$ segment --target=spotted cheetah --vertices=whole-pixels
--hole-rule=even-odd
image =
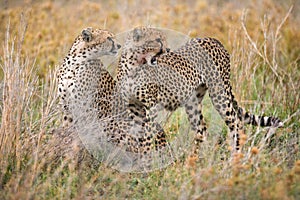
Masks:
[[[180,106],[184,106],[193,130],[196,132],[195,143],[201,143],[206,133],[206,126],[201,111],[201,102],[207,90],[214,106],[226,123],[230,130],[231,136],[233,138],[231,146],[235,152],[240,150],[240,134],[243,123],[255,125],[280,127],[284,124],[277,117],[256,116],[239,107],[232,92],[232,88],[230,82],[230,59],[229,54],[222,44],[218,40],[211,38],[195,38],[191,39],[181,47],[174,51],[169,50],[162,32],[154,28],[142,27],[138,27],[129,33],[125,44],[123,48],[120,62],[118,69],[123,87],[123,93],[129,101],[141,102],[148,110],[154,106],[155,110],[162,108],[173,111]]]
[[[105,102],[111,91],[113,91],[114,84],[113,79],[103,66],[103,62],[99,58],[105,55],[117,55],[118,50],[122,46],[116,42],[115,42],[113,34],[105,30],[86,28],[82,32],[75,40],[68,54],[64,59],[63,64],[59,67],[57,75],[58,85],[58,97],[60,101],[59,103],[63,109],[64,115],[63,119],[65,126],[73,122],[73,118],[70,112],[70,100],[75,100],[74,104],[85,99],[89,95],[93,95],[93,107],[99,107],[99,115],[104,117],[106,115],[104,111],[109,110],[107,101]],[[106,80],[108,81],[101,81]]]
[[[156,151],[166,146],[165,132],[156,124],[150,124],[143,119],[138,117],[139,113],[135,118],[126,114],[126,108],[116,90],[116,82],[103,65],[101,57],[105,55],[116,55],[121,46],[116,41],[113,34],[108,31],[99,29],[85,28],[75,40],[68,54],[64,59],[63,64],[59,67],[57,76],[58,82],[58,95],[64,115],[64,127],[69,127],[75,123],[73,114],[76,113],[75,119],[81,119],[80,116],[85,116],[85,111],[87,116],[92,115],[96,111],[96,115],[99,120],[99,129],[105,133],[106,141],[124,147],[126,151],[142,154],[151,154],[152,150]],[[81,126],[85,126],[85,122],[77,122]],[[102,138],[97,136],[99,140]]]

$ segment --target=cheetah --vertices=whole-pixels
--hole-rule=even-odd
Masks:
[[[215,108],[224,120],[230,130],[232,141],[233,152],[240,151],[240,134],[243,124],[249,124],[263,126],[281,127],[283,124],[281,120],[275,117],[261,116],[256,116],[239,107],[237,101],[235,100],[230,82],[230,59],[229,54],[219,40],[212,38],[195,38],[191,39],[181,47],[173,51],[167,48],[165,37],[162,32],[154,28],[142,27],[138,27],[129,33],[127,39],[123,48],[118,68],[120,80],[123,86],[123,95],[126,95],[127,101],[140,102],[145,107],[153,113],[162,108],[173,111],[179,107],[184,106],[192,128],[196,132],[195,139],[196,146],[205,139],[206,131],[206,127],[201,110],[201,103],[204,96],[207,91],[212,102]]]
[[[77,122],[77,129],[86,126],[86,121],[78,122],[78,120],[84,119],[80,116],[94,116],[94,110],[99,123],[99,130],[106,134],[104,140],[120,147],[124,147],[126,151],[138,154],[150,154],[166,147],[165,133],[161,129],[158,124],[151,124],[138,117],[133,118],[126,114],[126,108],[116,90],[116,82],[109,72],[105,68],[101,60],[102,56],[107,55],[116,56],[121,46],[114,38],[114,35],[108,31],[99,29],[85,28],[75,40],[67,55],[63,60],[63,64],[59,67],[57,76],[58,82],[58,93],[59,103],[63,112],[64,127],[70,127]],[[98,134],[96,140],[104,139]]]
[[[106,101],[113,91],[114,85],[113,79],[104,67],[100,57],[107,55],[116,56],[121,45],[115,42],[113,34],[105,30],[86,28],[82,32],[75,40],[67,55],[64,59],[62,65],[59,67],[57,75],[58,85],[58,93],[59,103],[61,106],[64,114],[63,119],[65,126],[73,122],[73,118],[70,112],[70,101],[75,100],[75,104],[85,99],[89,95],[93,95],[93,108],[97,103],[99,110],[99,115],[102,117],[106,117],[105,110],[110,110]],[[106,80],[108,81],[101,81]]]

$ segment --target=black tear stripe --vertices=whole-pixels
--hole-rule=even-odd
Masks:
[[[160,43],[160,51],[155,55],[151,58],[151,64],[154,65],[156,64],[157,58],[158,57],[162,54],[163,54],[163,44],[161,40],[155,40]]]

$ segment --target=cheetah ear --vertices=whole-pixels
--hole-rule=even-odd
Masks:
[[[137,28],[136,27],[133,31],[133,40],[137,42],[139,41],[142,36],[142,32],[141,29]]]
[[[92,39],[92,35],[91,28],[87,28],[83,30],[82,31],[82,37],[85,42],[90,42]]]

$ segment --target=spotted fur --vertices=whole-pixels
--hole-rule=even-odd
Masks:
[[[165,132],[156,124],[151,124],[140,118],[141,114],[136,114],[134,117],[126,114],[127,109],[120,96],[117,92],[116,82],[102,64],[101,57],[105,55],[110,55],[115,56],[120,46],[116,41],[113,34],[105,30],[88,28],[83,30],[81,34],[77,37],[59,69],[57,74],[58,84],[58,91],[59,103],[63,112],[64,127],[70,127],[74,123],[74,113],[84,116],[86,111],[88,116],[96,111],[96,115],[99,120],[102,127],[103,132],[106,133],[106,138],[108,142],[124,147],[126,151],[142,154],[147,154],[165,147],[166,143]],[[75,119],[81,119],[76,116]]]
[[[244,123],[263,126],[270,126],[279,127],[283,125],[281,121],[277,117],[256,116],[239,107],[232,92],[232,88],[230,82],[230,59],[229,54],[220,41],[213,38],[197,38],[191,39],[184,45],[175,51],[169,52],[163,34],[156,29],[143,27],[134,29],[128,36],[127,42],[123,48],[119,67],[119,71],[122,75],[123,92],[127,99],[142,103],[148,110],[154,106],[155,110],[163,108],[173,111],[180,106],[184,106],[192,127],[196,131],[195,142],[200,143],[204,138],[206,134],[206,127],[201,110],[201,102],[207,90],[214,106],[226,123],[230,130],[233,141],[232,146],[236,150],[240,150],[240,134]]]

